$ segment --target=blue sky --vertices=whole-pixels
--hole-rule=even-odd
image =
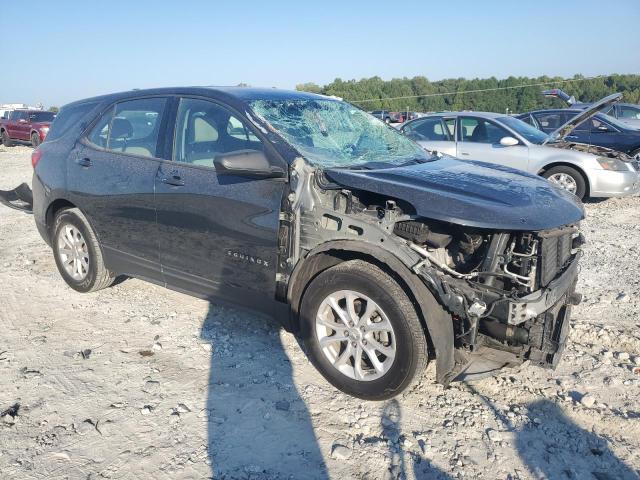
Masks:
[[[640,73],[640,0],[592,1],[452,1],[300,1],[190,1],[172,2],[140,0],[98,2],[69,0],[22,2],[2,1],[0,20],[3,51],[0,73],[0,102],[58,105],[89,96],[134,88],[186,85],[233,85],[243,82],[256,86],[288,88],[310,81],[325,85],[338,76],[344,80],[378,75],[385,79],[423,75],[432,80],[454,77],[519,76],[627,73]]]

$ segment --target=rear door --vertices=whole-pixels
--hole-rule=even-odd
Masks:
[[[154,182],[157,171],[167,150],[164,141],[168,122],[166,113],[168,101],[167,97],[150,97],[123,101],[112,106],[96,121],[85,138],[76,145],[68,161],[68,183],[72,202],[79,206],[91,223],[103,248],[107,265],[120,273],[130,274],[153,280],[161,281],[154,199]]]
[[[529,153],[528,147],[522,143],[512,146],[504,146],[500,144],[500,140],[505,137],[513,137],[512,133],[488,119],[461,115],[458,119],[457,138],[457,156],[464,160],[476,160],[498,164],[526,171],[528,167]]]
[[[430,151],[435,151],[454,156],[456,155],[456,146],[454,138],[454,132],[450,132],[446,125],[441,117],[429,117],[416,120],[401,128],[401,130],[405,135],[418,143],[424,148]]]
[[[252,308],[270,311],[274,305],[276,267],[278,247],[279,214],[286,183],[284,179],[254,179],[217,173],[213,163],[216,155],[241,150],[262,150],[273,163],[281,163],[268,143],[263,143],[241,115],[224,105],[206,99],[183,97],[180,101],[175,123],[173,162],[162,163],[155,180],[156,203],[160,256],[165,281],[172,286],[199,294],[204,297],[224,300],[239,304],[250,304]]]

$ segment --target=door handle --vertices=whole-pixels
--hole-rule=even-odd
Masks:
[[[169,177],[163,177],[160,182],[173,186],[183,186],[186,184],[185,183],[180,176],[176,175],[173,175]]]
[[[79,165],[86,168],[90,167],[92,164],[90,159],[85,157],[86,158],[77,159],[76,162]]]
[[[467,152],[461,152],[461,156],[462,155],[468,156],[470,154]]]
[[[571,139],[575,139],[578,137],[575,135],[569,135],[567,136],[566,137],[566,138]]]

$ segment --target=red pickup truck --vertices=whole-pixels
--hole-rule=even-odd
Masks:
[[[10,111],[7,119],[0,119],[0,137],[2,144],[8,147],[13,145],[15,141],[30,142],[36,148],[45,138],[49,130],[51,123],[55,117],[55,113],[39,110],[33,110],[22,109]]]

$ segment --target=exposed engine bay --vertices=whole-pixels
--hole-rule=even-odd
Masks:
[[[570,306],[579,303],[580,296],[574,293],[580,249],[585,240],[576,224],[540,231],[498,231],[491,229],[464,226],[449,222],[420,217],[406,200],[366,191],[348,189],[331,181],[323,173],[304,166],[300,162],[293,176],[295,190],[289,195],[283,210],[292,214],[283,216],[281,251],[287,259],[279,262],[281,267],[279,275],[283,291],[295,265],[318,247],[336,240],[356,240],[390,251],[421,279],[447,313],[453,325],[453,342],[456,355],[455,370],[437,376],[445,384],[467,368],[471,355],[488,349],[505,354],[504,364],[516,365],[527,360],[544,367],[555,367],[561,355],[568,331]]]
[[[569,150],[574,150],[593,154],[601,157],[614,158],[624,161],[630,161],[634,160],[630,156],[623,152],[604,147],[582,143],[563,141],[549,142],[545,146]]]

